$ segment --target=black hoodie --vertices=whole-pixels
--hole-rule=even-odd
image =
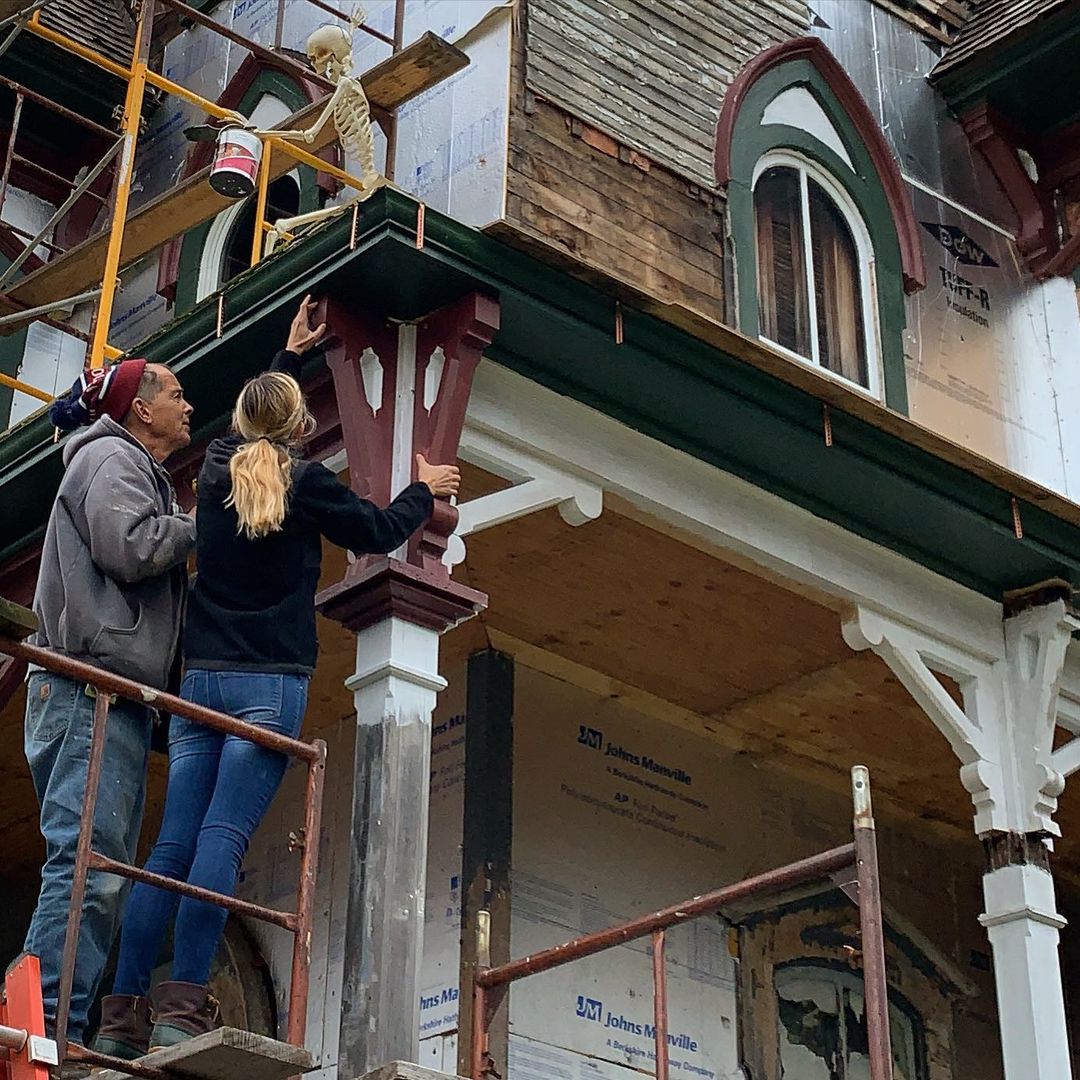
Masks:
[[[283,528],[253,541],[240,534],[235,510],[224,505],[232,489],[228,462],[244,440],[232,435],[212,441],[207,450],[197,483],[197,576],[190,595],[184,637],[184,656],[188,668],[283,673],[312,674],[318,656],[314,602],[321,565],[321,537],[356,553],[375,554],[392,552],[431,516],[434,499],[425,483],[410,484],[384,511],[350,491],[322,463],[295,461]],[[300,358],[282,350],[270,366],[299,378]]]

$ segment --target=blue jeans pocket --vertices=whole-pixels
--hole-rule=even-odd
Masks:
[[[216,677],[224,711],[239,720],[276,730],[281,728],[285,676],[278,674],[249,672],[219,672]]]
[[[28,679],[25,732],[28,742],[49,743],[66,733],[74,715],[77,695],[84,685],[65,678],[59,678],[47,672],[35,672]]]

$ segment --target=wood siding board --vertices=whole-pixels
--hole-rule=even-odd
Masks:
[[[583,204],[587,193],[579,191],[578,200],[572,199],[521,176],[514,189],[531,199],[536,206],[550,211],[563,221],[572,224],[581,231],[607,244],[638,262],[646,272],[657,271],[704,294],[718,292],[719,259],[713,273],[702,270],[686,261],[684,250],[668,253],[666,258],[646,233],[663,233],[662,228],[645,221],[635,222],[632,230],[602,216],[602,201],[592,200],[595,210]]]
[[[665,86],[672,84],[676,78],[681,79],[681,87],[695,94],[695,102],[676,102],[687,105],[697,103],[696,98],[701,97],[701,111],[707,113],[716,109],[715,101],[705,99],[703,91],[707,91],[701,80],[711,76],[720,87],[734,75],[730,66],[711,58],[703,69],[701,58],[685,51],[701,45],[688,33],[681,38],[657,36],[656,27],[641,22],[628,14],[626,20],[617,20],[589,7],[578,10],[568,7],[560,13],[560,20],[568,30],[579,29],[598,45],[603,38],[622,43],[628,50],[626,55],[603,56],[604,62],[626,69],[633,76],[638,64],[657,75]],[[603,0],[592,0],[599,7],[603,6]]]
[[[554,173],[568,181],[590,185],[605,192],[608,198],[622,208],[627,218],[647,214],[668,232],[708,252],[718,261],[722,258],[721,241],[718,234],[723,227],[722,215],[702,202],[685,203],[687,192],[678,190],[677,183],[670,177],[655,177],[656,169],[649,173],[665,190],[657,191],[643,183],[640,170],[597,152],[582,160],[563,162],[554,155],[566,154],[565,146],[538,135],[528,146],[511,145],[511,168],[540,183],[555,183]]]
[[[628,228],[659,253],[668,246],[690,265],[714,277],[722,272],[722,254],[719,243],[709,226],[720,229],[720,218],[710,212],[710,222],[698,224],[685,219],[676,227],[655,215],[650,219],[644,215],[649,208],[641,206],[659,193],[654,190],[635,189],[629,185],[619,187],[600,171],[590,172],[587,163],[573,163],[571,172],[563,172],[552,159],[517,153],[512,155],[512,166],[529,184],[549,189],[579,203],[588,211],[618,227]],[[634,166],[622,166],[629,171]]]
[[[526,84],[537,93],[645,155],[708,188],[714,188],[713,158],[716,117],[726,88],[748,58],[772,44],[806,32],[809,20],[804,0],[750,0],[742,4],[707,5],[694,0],[531,0],[527,9]]]
[[[511,195],[508,200],[511,220],[524,226],[550,243],[563,246],[578,262],[584,263],[583,272],[590,266],[597,268],[600,274],[620,279],[668,304],[676,303],[714,319],[718,318],[722,304],[722,283],[717,279],[714,293],[704,293],[671,278],[661,270],[643,263],[638,258],[627,255],[606,241],[565,222],[560,216],[517,195]]]
[[[566,42],[541,38],[536,43],[538,54],[546,57],[559,69],[565,67],[567,57],[572,58],[578,71],[588,73],[591,65],[603,62],[603,71],[590,74],[594,85],[602,85],[613,98],[634,107],[636,103],[656,107],[651,116],[653,124],[685,138],[686,130],[685,118],[693,117],[695,129],[710,122],[715,127],[718,110],[714,103],[722,91],[723,81],[715,76],[710,87],[681,76],[661,64],[645,61],[640,72],[628,61],[613,58],[600,61],[587,50]],[[652,79],[640,79],[643,72]]]
[[[685,133],[676,143],[663,126],[654,123],[648,110],[627,105],[620,111],[608,106],[613,95],[601,80],[594,80],[592,92],[597,98],[584,99],[578,96],[580,69],[568,69],[564,58],[554,56],[542,62],[548,77],[546,85],[554,92],[550,98],[563,105],[575,116],[588,115],[588,121],[632,148],[655,160],[675,167],[679,171],[705,186],[715,187],[714,178],[705,175],[701,145],[679,145],[686,142]],[[712,162],[711,148],[707,159]]]
[[[688,113],[694,114],[698,121],[715,123],[718,107],[718,95],[722,93],[725,81],[722,73],[693,68],[678,62],[687,69],[683,73],[664,57],[654,58],[621,55],[604,56],[545,28],[538,32],[533,42],[538,55],[550,57],[556,64],[565,64],[565,57],[572,57],[589,85],[605,84],[615,96],[630,102],[642,101],[657,105],[653,120],[679,129],[678,116]],[[580,97],[586,93],[587,87],[579,84],[577,91]],[[624,43],[623,50],[629,50],[630,46]]]

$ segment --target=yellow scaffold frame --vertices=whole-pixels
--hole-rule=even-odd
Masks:
[[[138,13],[130,67],[124,67],[62,33],[42,24],[39,11],[35,11],[25,26],[28,31],[125,80],[127,84],[121,127],[122,144],[114,187],[114,205],[96,318],[89,354],[89,366],[96,369],[122,352],[108,343],[107,338],[119,277],[121,252],[134,170],[135,153],[147,84],[192,103],[217,120],[234,120],[236,114],[149,69],[148,60],[155,0],[143,0]],[[263,234],[272,227],[265,217],[272,153],[280,151],[358,191],[363,191],[365,186],[359,178],[282,139],[265,136],[256,193],[255,229],[252,243],[250,265],[255,266],[262,256]],[[21,384],[16,388],[50,402],[52,395]]]

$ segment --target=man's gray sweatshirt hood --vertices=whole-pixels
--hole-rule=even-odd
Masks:
[[[195,543],[195,519],[178,511],[170,477],[136,438],[107,416],[69,439],[62,450],[65,470],[47,527],[34,605],[41,626],[36,641],[43,646],[161,689],[167,688],[176,657],[186,589],[185,562]]]

